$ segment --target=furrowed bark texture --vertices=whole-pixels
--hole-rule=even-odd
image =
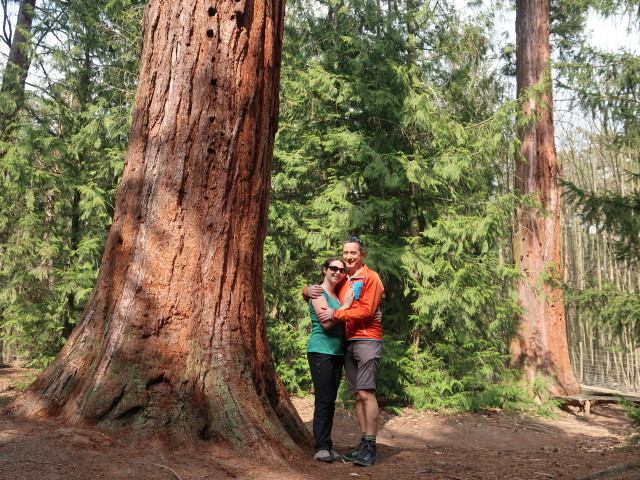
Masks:
[[[521,132],[521,157],[516,162],[515,189],[524,194],[532,194],[538,205],[534,207],[522,205],[517,210],[518,225],[514,242],[514,257],[522,272],[518,287],[519,299],[524,311],[521,321],[519,333],[511,344],[512,366],[523,369],[527,380],[531,385],[538,375],[551,378],[553,382],[548,388],[552,394],[572,394],[580,391],[569,360],[564,307],[560,291],[556,282],[561,280],[561,190],[558,183],[560,172],[555,152],[550,68],[549,19],[549,0],[518,0],[516,19],[517,66],[517,93],[522,102],[522,121],[526,122]]]
[[[14,410],[33,416],[59,416],[71,422],[86,421],[110,428],[166,426],[177,432],[230,441],[238,446],[275,445],[281,450],[297,450],[296,443],[309,442],[309,435],[275,372],[265,334],[262,274],[271,160],[277,118],[281,43],[285,0],[200,0],[178,1],[151,0],[144,16],[142,63],[126,165],[97,286],[79,324],[58,358],[15,403]]]

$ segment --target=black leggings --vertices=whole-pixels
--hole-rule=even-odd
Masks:
[[[335,409],[335,403],[339,385],[341,380],[344,361],[344,357],[339,355],[332,355],[312,352],[308,352],[307,355],[314,387],[315,397],[313,423],[313,431],[315,442],[315,452],[325,449],[330,450],[333,446],[331,434]]]

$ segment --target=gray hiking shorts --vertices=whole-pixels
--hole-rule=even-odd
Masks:
[[[353,340],[347,342],[347,346],[345,352],[345,370],[347,383],[350,393],[354,394],[359,390],[376,390],[377,380],[380,368],[380,360],[383,348],[383,342],[372,340]]]

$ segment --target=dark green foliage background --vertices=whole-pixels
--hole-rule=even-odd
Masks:
[[[44,366],[54,358],[76,323],[94,285],[113,212],[113,202],[123,166],[129,127],[129,113],[137,80],[141,6],[131,1],[83,1],[65,2],[53,0],[40,3],[35,22],[32,42],[39,47],[34,51],[31,72],[33,79],[27,90],[26,104],[10,137],[1,136],[0,189],[0,315],[2,338],[6,348],[11,346],[35,366]],[[3,113],[14,107],[9,92],[1,92],[0,107]]]
[[[300,295],[302,286],[317,281],[317,266],[326,257],[340,253],[343,240],[351,235],[361,236],[368,248],[366,263],[380,274],[386,289],[383,304],[385,351],[379,394],[388,398],[422,407],[458,407],[468,409],[504,405],[509,401],[487,393],[489,385],[514,385],[515,378],[506,370],[504,357],[518,311],[511,285],[516,274],[508,257],[511,215],[516,200],[505,183],[503,170],[518,147],[513,134],[514,104],[505,99],[505,87],[492,67],[492,52],[488,44],[492,18],[483,16],[463,21],[449,4],[429,9],[427,5],[396,4],[394,9],[370,0],[342,2],[290,2],[284,51],[280,119],[274,159],[269,233],[265,253],[265,283],[270,338],[281,376],[293,392],[310,389],[310,379],[302,356],[308,331],[308,315]]]

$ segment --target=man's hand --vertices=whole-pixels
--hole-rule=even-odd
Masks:
[[[321,297],[324,290],[323,289],[320,285],[313,285],[306,288],[306,297],[310,300],[312,300]]]
[[[317,318],[321,325],[325,328],[329,328],[333,323],[333,309],[322,307],[321,311],[317,313]]]
[[[320,322],[321,327],[325,330],[328,330],[333,327],[336,323],[332,320],[327,320],[329,321]]]
[[[373,316],[373,320],[379,322],[383,321],[382,320],[382,314],[380,308],[378,308],[375,312]]]

